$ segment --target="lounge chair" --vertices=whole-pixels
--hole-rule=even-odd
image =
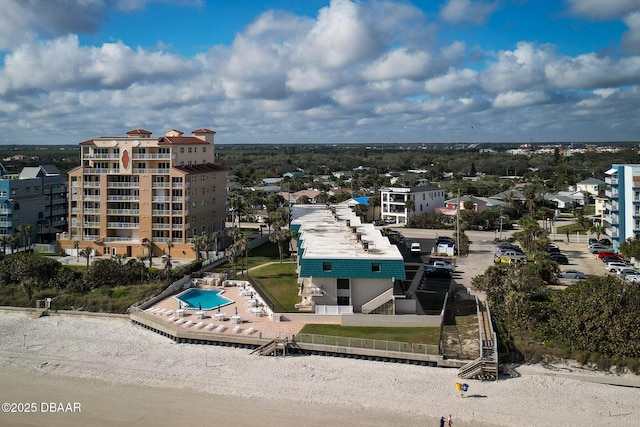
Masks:
[[[216,332],[224,332],[227,328],[226,326],[221,324],[222,325],[218,325],[214,330]]]
[[[255,333],[255,328],[251,327],[249,328],[248,328],[242,333],[245,334],[250,335],[254,333]]]
[[[182,326],[187,327],[189,327],[193,325],[194,323],[193,321],[189,320],[190,321],[186,321]]]
[[[162,315],[160,314],[162,314],[166,311],[168,310],[164,308],[162,309],[160,309],[154,312],[154,314]]]
[[[238,325],[237,325],[233,327],[232,332],[236,333],[240,333],[241,331],[241,327]]]
[[[203,328],[206,330],[210,330],[214,328],[215,326],[215,324],[214,323],[210,323],[208,324]]]
[[[173,322],[178,318],[174,316],[172,316],[167,319],[166,320],[167,323]]]
[[[202,321],[197,323],[192,327],[195,329],[199,329],[203,327],[204,327],[205,323]]]
[[[180,318],[174,322],[175,325],[179,325],[186,322],[186,319],[182,318]]]
[[[148,308],[144,311],[146,312],[150,312],[150,313],[154,312],[158,310],[158,308],[152,307],[150,308]]]
[[[169,310],[163,313],[165,316],[169,316],[174,314],[174,311],[173,310]]]

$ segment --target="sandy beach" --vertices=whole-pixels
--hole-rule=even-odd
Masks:
[[[344,424],[355,426],[438,426],[440,416],[452,415],[455,426],[597,426],[613,423],[619,426],[638,426],[640,389],[582,381],[573,377],[609,381],[610,376],[586,372],[548,371],[539,366],[522,367],[522,377],[492,382],[466,380],[470,387],[463,399],[455,389],[457,370],[317,356],[266,357],[250,355],[249,350],[224,347],[180,344],[141,328],[122,318],[54,316],[33,319],[23,312],[0,311],[0,377],[2,402],[24,404],[15,410],[25,410],[25,404],[34,404],[32,413],[0,413],[0,425],[38,426],[43,425],[163,425],[178,423],[183,425],[272,426],[322,426]],[[51,407],[71,409],[77,402],[81,411],[52,412]],[[640,384],[636,375],[619,378],[633,384]]]

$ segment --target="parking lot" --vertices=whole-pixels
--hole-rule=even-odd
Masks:
[[[471,281],[473,277],[484,273],[489,266],[493,265],[493,259],[496,249],[494,242],[494,232],[466,231],[471,241],[469,256],[463,257],[458,257],[455,262],[458,267],[455,282],[471,289]],[[570,236],[571,242],[559,239],[552,239],[553,243],[559,246],[561,253],[565,254],[569,261],[569,265],[559,265],[560,271],[569,269],[582,271],[586,275],[604,275],[606,271],[604,263],[588,251],[586,237],[582,236],[580,241],[576,241],[576,236]],[[405,238],[405,247],[400,247],[402,254],[406,255],[405,260],[409,262],[423,262],[428,260],[432,248],[438,236],[452,236],[451,231],[440,230],[398,229]],[[420,242],[423,253],[420,259],[411,256],[409,249],[412,242]],[[574,281],[570,279],[561,279],[562,284],[569,284]],[[506,231],[502,237],[507,237],[511,234]]]

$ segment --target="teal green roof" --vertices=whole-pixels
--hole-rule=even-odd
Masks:
[[[300,272],[299,277],[336,278],[388,278],[405,279],[404,260],[398,260],[358,259],[306,259],[304,257],[299,258]],[[324,262],[331,263],[331,271],[324,271],[323,266]],[[373,271],[372,264],[380,264],[380,271]]]

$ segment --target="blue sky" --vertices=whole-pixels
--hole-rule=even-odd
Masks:
[[[203,127],[215,130],[217,143],[474,142],[635,141],[640,139],[640,0],[443,0],[439,1],[261,0],[212,1],[201,0],[4,0],[0,27],[0,144],[74,144],[96,136],[123,135],[132,128],[144,128],[159,136],[168,129],[192,130]]]

